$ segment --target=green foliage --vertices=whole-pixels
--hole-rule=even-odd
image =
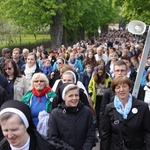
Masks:
[[[82,24],[87,32],[97,32],[99,26],[100,27],[101,27],[109,25],[110,23],[114,23],[118,21],[119,15],[119,9],[114,7],[113,6],[112,2],[109,0],[93,0],[96,2],[94,2],[92,7],[86,12],[82,18]]]
[[[44,28],[42,27],[49,28],[51,24],[55,25],[57,19],[65,29],[70,39],[75,39],[78,36],[80,36],[80,30],[93,33],[97,33],[98,27],[100,26],[102,27],[115,22],[118,20],[119,13],[119,9],[115,7],[113,7],[113,3],[112,0],[58,0],[7,0],[3,0],[0,4],[0,14],[1,14],[6,18],[11,20],[20,28],[26,33],[31,33],[36,34]],[[70,36],[73,36],[73,38],[70,38]]]
[[[83,0],[64,0],[66,1],[60,0],[21,0],[4,0],[0,3],[1,13],[7,18],[13,19],[17,25],[22,26],[29,28],[33,30],[36,27],[42,26],[46,24],[49,25],[53,22],[51,18],[56,15],[56,13],[62,14],[61,15],[62,24],[67,28],[71,28],[73,29],[76,27],[81,24],[83,24],[82,20],[84,19],[84,22],[89,22],[93,22],[97,24],[101,23],[103,25],[108,24],[114,22],[114,17],[116,16],[115,11],[113,11],[112,5],[110,0],[89,0],[91,1]],[[4,9],[8,11],[3,12]],[[86,23],[83,25],[88,24]],[[88,25],[87,27],[84,28],[88,28]]]
[[[48,24],[48,26],[51,22],[51,16],[55,15],[56,5],[54,4],[55,0],[49,0],[51,1],[46,0],[40,1],[42,0],[31,0],[33,1],[25,0],[22,1],[18,0],[3,0],[5,1],[1,2],[1,6],[0,7],[4,9],[0,9],[2,10],[8,10],[0,13],[6,13],[5,17],[8,18],[15,20],[15,23],[20,26],[28,27],[29,26],[33,28],[34,27],[41,26],[44,24]]]
[[[149,19],[150,13],[150,0],[141,0],[143,1],[139,0],[113,0],[115,1],[115,5],[119,6],[120,5],[122,9],[121,10],[121,16],[125,18],[129,21],[134,20],[140,20],[148,24],[150,23],[150,17]]]

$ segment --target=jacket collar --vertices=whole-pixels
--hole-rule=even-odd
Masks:
[[[63,109],[63,112],[66,113],[66,112],[75,113],[79,111],[81,109],[83,109],[81,108],[85,105],[83,103],[79,101],[78,105],[75,107],[70,107],[66,106],[64,102],[62,102],[59,106],[59,108]]]
[[[138,112],[140,108],[140,105],[138,101],[135,97],[132,96],[132,106],[130,111],[126,120],[124,119],[123,119],[122,115],[118,113],[114,105],[114,104],[113,102],[111,106],[110,106],[112,110],[114,110],[114,108],[117,113],[114,115],[117,115],[119,121],[125,123],[127,122],[135,116]]]

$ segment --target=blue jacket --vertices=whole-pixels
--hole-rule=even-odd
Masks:
[[[82,81],[81,81],[85,87],[88,93],[88,86],[92,76],[92,72],[89,76],[85,70],[82,76]]]
[[[53,69],[53,67],[51,66],[47,68],[48,67],[44,66],[42,68],[43,73],[47,76]]]
[[[79,73],[83,71],[83,67],[80,60],[76,59],[74,63],[71,63],[69,60],[68,64],[72,66],[73,66],[74,71],[77,73]],[[76,71],[77,69],[78,67],[78,71]]]

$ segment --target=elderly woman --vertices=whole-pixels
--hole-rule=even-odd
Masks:
[[[104,127],[102,130],[101,146],[100,147],[101,150],[119,150],[123,149],[136,150],[149,150],[150,148],[150,114],[149,109],[147,104],[142,101],[140,101],[133,97],[129,92],[131,91],[132,87],[132,82],[125,76],[119,76],[112,81],[112,89],[115,93],[114,101],[106,106],[104,118]]]
[[[90,110],[88,107],[83,105],[80,101],[79,94],[79,90],[77,86],[73,84],[65,83],[61,85],[61,86],[58,94],[60,99],[64,100],[63,101],[57,108],[53,109],[51,113],[50,112],[49,125],[49,135],[54,141],[55,142],[59,141],[60,145],[63,145],[64,149],[67,150],[91,150],[95,145],[95,129],[93,121],[93,116]]]
[[[60,147],[55,147],[56,145],[51,142],[53,141],[47,140],[37,132],[33,124],[31,114],[30,109],[28,106],[21,102],[19,101],[11,100],[4,103],[1,108],[0,115],[0,123],[3,133],[4,137],[2,141],[0,143],[0,149],[3,150],[54,150],[57,148],[62,148]]]
[[[31,83],[31,90],[26,93],[22,98],[21,101],[30,106],[31,110],[32,118],[35,125],[36,127],[39,122],[39,121],[38,117],[40,112],[44,110],[48,113],[50,113],[52,108],[52,103],[53,99],[55,96],[55,94],[51,89],[49,85],[49,82],[45,74],[43,73],[35,73],[32,78]]]

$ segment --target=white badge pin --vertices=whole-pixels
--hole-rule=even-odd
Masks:
[[[137,108],[133,108],[132,111],[133,114],[135,114],[139,111],[138,110]]]
[[[17,87],[17,91],[19,91],[20,93],[21,89],[20,87],[19,87]]]

